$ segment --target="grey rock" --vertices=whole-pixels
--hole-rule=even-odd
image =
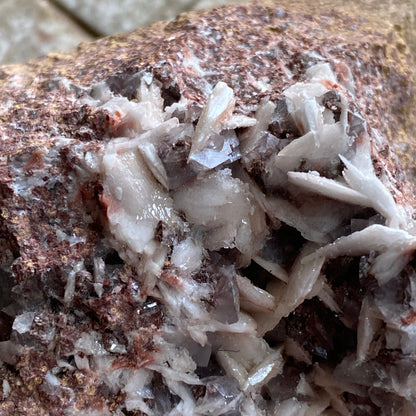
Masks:
[[[122,0],[115,2],[112,0],[57,0],[57,3],[66,9],[98,33],[105,35],[131,30],[137,27],[146,25],[158,20],[168,20],[173,18],[178,14],[182,12],[193,8],[194,0],[178,0],[174,1],[164,0],[155,0],[151,2],[144,0]]]
[[[159,20],[170,20],[176,17],[180,13],[191,10],[205,8],[227,4],[232,2],[228,0],[155,0],[151,2],[144,0],[121,0],[117,2],[110,0],[56,0],[56,2],[98,33],[104,35],[133,30],[137,27],[146,25]],[[234,1],[235,2],[247,2],[247,0]]]
[[[4,0],[0,2],[0,63],[5,63],[18,62],[37,57],[52,51],[59,51],[71,49],[81,42],[91,40],[91,36],[83,30],[67,16],[45,1],[33,0]]]

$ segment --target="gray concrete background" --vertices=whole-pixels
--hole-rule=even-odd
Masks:
[[[170,20],[183,11],[220,5],[232,2],[242,2],[248,0],[0,0],[0,63],[10,63],[19,62],[34,58],[52,51],[61,51],[73,48],[82,41],[88,41],[110,34],[128,31],[140,26],[144,26],[158,20]]]

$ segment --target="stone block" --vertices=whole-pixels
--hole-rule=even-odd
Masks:
[[[47,1],[39,0],[4,0],[0,2],[0,63],[5,63],[18,62],[37,57],[51,51],[71,49],[82,41],[91,40],[91,36],[83,30],[67,16],[58,10]]]
[[[133,30],[137,27],[146,25],[158,20],[168,20],[172,19],[178,14],[192,8],[194,0],[179,0],[175,1],[165,0],[154,0],[150,2],[147,0],[122,0],[115,2],[111,0],[56,0],[56,2],[98,33],[104,35]]]

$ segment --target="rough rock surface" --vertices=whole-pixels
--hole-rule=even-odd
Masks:
[[[99,34],[106,35],[129,31],[140,26],[144,26],[159,20],[172,20],[179,13],[199,8],[206,8],[230,3],[230,0],[206,0],[202,1],[188,0],[177,0],[173,1],[165,0],[160,0],[149,2],[145,0],[125,0],[114,2],[110,0],[99,1],[95,0],[56,0],[56,2],[65,8]]]
[[[2,381],[0,414],[60,415],[269,414],[413,414],[415,410],[414,370],[415,338],[415,237],[413,184],[405,180],[405,173],[412,177],[415,100],[413,60],[399,27],[372,17],[367,19],[336,10],[312,14],[296,3],[291,9],[272,2],[265,5],[238,5],[181,15],[174,21],[81,45],[73,52],[52,54],[30,63],[0,67],[0,276],[2,287],[0,302],[0,373]]]

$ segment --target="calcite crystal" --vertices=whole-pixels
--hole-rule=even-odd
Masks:
[[[50,55],[26,64],[0,67],[0,274],[2,286],[0,300],[0,415],[413,415],[416,411],[416,297],[414,195],[412,167],[415,105],[414,62],[407,41],[407,28],[369,14],[367,18],[327,7],[308,9],[304,3],[237,5],[182,15],[174,21],[82,45],[74,52]]]

